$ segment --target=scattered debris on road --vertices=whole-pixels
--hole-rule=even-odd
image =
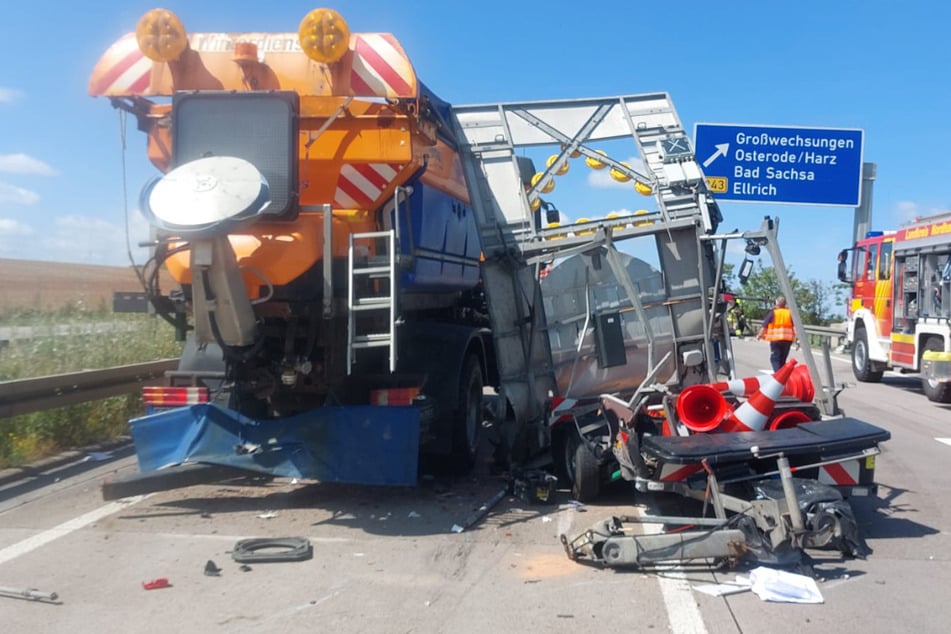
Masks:
[[[148,590],[161,589],[171,587],[170,581],[166,578],[158,578],[151,581],[146,582],[142,582],[143,589]]]
[[[31,588],[25,588],[23,589],[0,586],[0,596],[11,598],[16,598],[42,602],[55,602],[59,599],[57,593],[53,592],[44,592]]]
[[[236,562],[246,563],[287,562],[308,560],[313,556],[312,544],[306,538],[294,537],[284,538],[254,538],[241,540],[237,542],[231,556]]]

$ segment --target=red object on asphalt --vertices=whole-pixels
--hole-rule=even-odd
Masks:
[[[148,582],[143,582],[142,585],[145,590],[152,590],[156,589],[167,588],[171,586],[167,578],[158,578]]]

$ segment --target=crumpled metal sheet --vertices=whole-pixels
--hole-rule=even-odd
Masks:
[[[270,420],[255,420],[214,404],[201,404],[161,412],[129,421],[141,472],[148,472],[186,463],[216,464],[277,476],[356,484],[413,486],[417,480],[420,427],[419,411],[413,407],[348,406],[321,408],[290,417]]]

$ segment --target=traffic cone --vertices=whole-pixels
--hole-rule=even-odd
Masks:
[[[678,395],[676,403],[676,411],[679,419],[690,431],[701,433],[711,431],[717,428],[725,418],[732,414],[732,409],[720,391],[707,384],[698,384],[687,387]]]
[[[719,430],[724,432],[745,431],[759,431],[766,428],[766,424],[775,406],[776,401],[781,395],[785,385],[791,375],[796,364],[796,360],[790,360],[773,375],[762,380],[760,390],[752,394],[745,403],[736,409],[723,423]]]
[[[815,395],[814,385],[809,374],[808,365],[797,365],[785,386],[782,395],[791,397],[804,402],[813,402]],[[768,374],[720,382],[711,384],[716,389],[720,391],[727,391],[739,397],[747,397],[760,390],[762,381],[768,378]]]
[[[781,413],[771,418],[768,424],[768,429],[771,431],[782,429],[792,428],[802,423],[812,422],[812,418],[803,411],[793,409]]]

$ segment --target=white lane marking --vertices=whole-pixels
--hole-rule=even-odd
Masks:
[[[126,498],[120,501],[112,502],[78,517],[67,521],[59,525],[0,550],[0,565],[30,552],[66,535],[145,499],[149,495],[142,495]]]
[[[707,630],[691,587],[685,576],[685,572],[676,566],[663,566],[658,569],[657,578],[667,613],[671,634],[707,634]],[[655,523],[644,524],[644,533],[649,534],[657,534],[662,532],[662,525]]]
[[[708,634],[691,587],[686,578],[683,570],[672,569],[659,575],[658,579],[660,588],[668,615],[670,630],[673,634]]]
[[[945,444],[951,446],[951,438],[937,438],[936,436],[935,440],[937,441]]]

